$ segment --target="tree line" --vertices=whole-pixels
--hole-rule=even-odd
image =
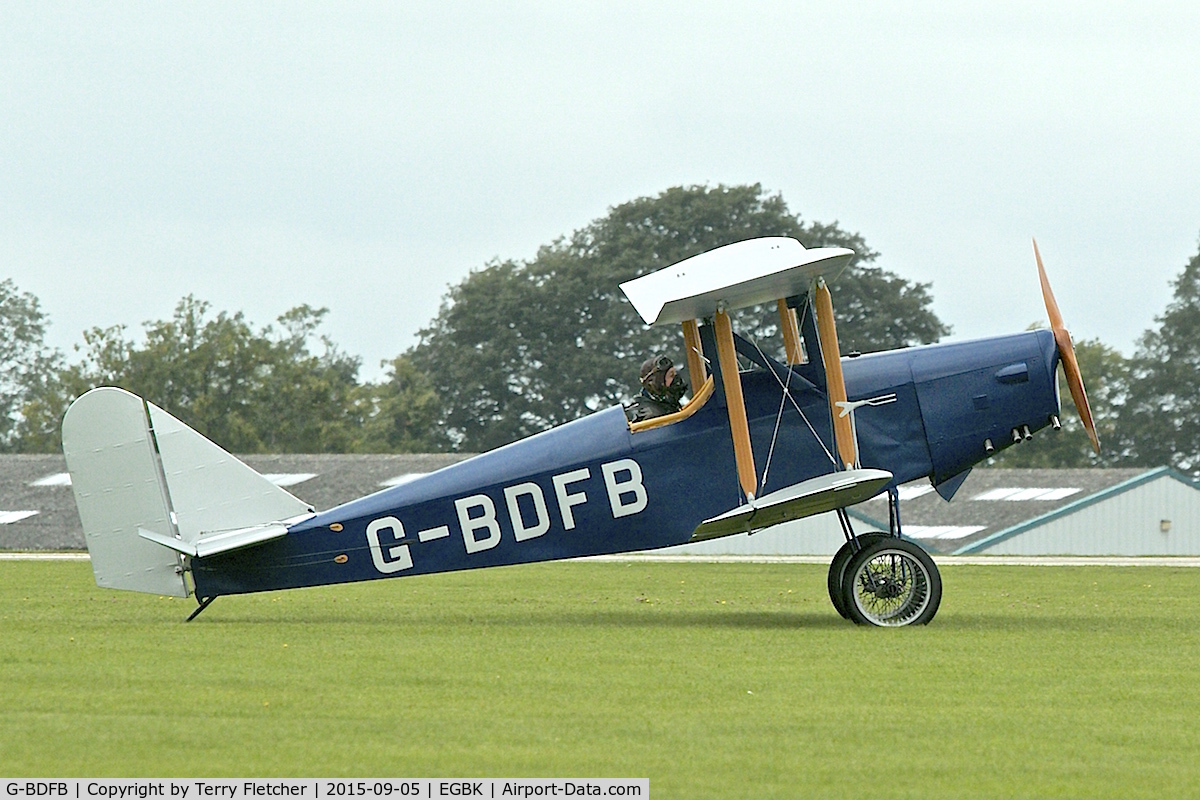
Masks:
[[[120,385],[162,407],[232,452],[422,452],[487,450],[624,400],[634,394],[638,365],[649,353],[682,353],[678,329],[647,329],[620,291],[618,284],[723,244],[760,236],[791,235],[809,247],[844,246],[857,255],[834,286],[842,352],[866,352],[936,342],[951,331],[933,312],[929,285],[908,281],[875,264],[878,257],[860,234],[793,214],[781,196],[750,185],[677,187],[613,207],[607,215],[541,248],[530,261],[494,260],[449,289],[435,318],[419,332],[418,343],[387,362],[383,380],[360,380],[361,358],[344,352],[320,328],[327,309],[300,305],[262,328],[191,295],[180,300],[170,319],[146,323],[139,339],[121,326],[86,331],[72,358],[45,345],[46,316],[36,298],[6,279],[0,285],[0,449],[10,452],[57,452],[60,421],[71,400],[96,385]],[[1173,465],[1188,471],[1200,470],[1200,385],[1200,253],[1176,280],[1174,300],[1129,358],[1093,339],[1076,345],[1106,452],[1094,457],[1068,400],[1064,404],[1063,431],[1005,451],[996,463],[1010,466]],[[773,309],[740,311],[734,325],[769,353],[783,350]]]

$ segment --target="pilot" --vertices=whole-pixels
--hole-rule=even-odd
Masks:
[[[681,399],[687,388],[683,377],[677,372],[671,359],[664,355],[656,355],[649,358],[641,365],[640,372],[641,391],[625,409],[628,420],[634,422],[650,419],[679,411],[681,407]]]

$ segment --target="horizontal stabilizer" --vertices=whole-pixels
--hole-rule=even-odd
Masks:
[[[138,535],[143,538],[170,548],[180,553],[194,557],[201,558],[234,551],[282,537],[287,533],[289,520],[277,523],[271,523],[208,534],[191,543],[174,537],[139,528]],[[305,518],[309,515],[304,515],[293,521],[297,522]]]
[[[846,267],[855,254],[851,249],[832,247],[807,249],[797,240],[787,237],[764,237],[730,244],[692,257],[668,267],[621,284],[621,288],[644,321],[650,325],[673,323],[712,316],[720,305],[727,311],[767,303],[805,293],[817,277],[834,278]]]
[[[757,498],[750,504],[744,505],[701,523],[693,533],[691,541],[700,541],[759,529],[861,503],[878,494],[894,478],[891,472],[874,469],[855,469],[819,476]]]

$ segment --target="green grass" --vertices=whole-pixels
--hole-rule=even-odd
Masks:
[[[96,589],[87,563],[0,562],[0,774],[15,776],[320,776],[649,777],[653,797],[1155,797],[1188,795],[1200,784],[1200,639],[1195,610],[1200,570],[1146,567],[945,567],[943,609],[929,627],[899,630],[860,629],[838,618],[825,597],[825,569],[818,566],[745,564],[560,563],[220,599],[193,624],[181,624],[194,602]]]

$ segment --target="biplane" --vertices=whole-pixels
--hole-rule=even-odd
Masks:
[[[198,599],[190,620],[220,596],[655,549],[760,529],[815,514],[836,513],[846,538],[828,571],[828,594],[837,612],[856,623],[883,626],[923,624],[934,618],[942,595],[938,568],[926,552],[903,535],[897,486],[924,477],[948,500],[976,463],[1048,426],[1059,428],[1056,370],[1060,363],[1092,445],[1099,447],[1074,351],[1033,243],[1051,329],[841,358],[828,285],[855,255],[844,247],[807,249],[793,238],[769,237],[729,244],[620,285],[646,324],[681,326],[691,394],[679,412],[631,424],[620,406],[611,407],[407,482],[320,512],[274,484],[159,407],[117,387],[96,388],[76,399],[63,420],[63,445],[96,581],[100,586]],[[785,349],[774,357],[732,329],[731,311],[765,304],[777,313]],[[889,500],[889,531],[855,532],[845,509],[884,492]]]

